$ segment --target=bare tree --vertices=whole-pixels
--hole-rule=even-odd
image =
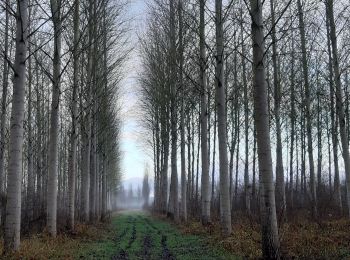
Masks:
[[[6,251],[18,250],[20,245],[21,208],[21,195],[22,173],[22,163],[23,131],[24,109],[25,91],[26,67],[28,40],[28,0],[17,0],[16,27],[16,43],[15,62],[13,68],[14,72],[13,87],[12,110],[11,114],[10,127],[9,159],[7,189],[6,214],[5,224],[4,243]]]
[[[262,237],[262,241],[263,257],[267,259],[273,259],[280,258],[278,228],[277,223],[275,199],[275,193],[273,181],[272,161],[269,126],[269,117],[267,99],[267,89],[265,77],[264,53],[265,45],[263,28],[262,9],[262,5],[261,1],[251,0],[250,3],[251,8],[252,30],[253,62],[253,73],[254,77],[253,81],[254,89],[254,113],[257,136],[257,142],[259,166],[259,173],[262,190],[260,190],[261,197],[260,198]]]

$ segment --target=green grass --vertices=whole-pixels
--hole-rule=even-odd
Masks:
[[[170,255],[176,259],[193,260],[198,259],[202,260],[217,259],[238,259],[221,248],[217,247],[209,246],[203,237],[191,235],[183,234],[175,227],[167,222],[154,218],[142,213],[127,213],[113,217],[110,229],[104,237],[99,240],[82,247],[76,254],[76,259],[111,259],[112,256],[118,256],[121,252],[125,251],[129,259],[161,259],[165,255]],[[145,236],[151,244],[145,246]],[[133,240],[133,231],[134,227],[136,232]]]

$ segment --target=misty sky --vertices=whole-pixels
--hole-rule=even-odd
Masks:
[[[151,160],[150,159],[146,152],[142,141],[141,128],[138,122],[139,118],[139,111],[137,93],[138,86],[137,79],[137,74],[140,68],[139,60],[137,52],[138,50],[138,39],[137,35],[142,32],[145,24],[146,0],[130,0],[128,17],[130,18],[131,23],[130,38],[130,42],[135,48],[134,52],[131,55],[125,71],[125,79],[122,84],[122,101],[121,101],[123,120],[123,126],[121,142],[122,146],[122,152],[123,156],[122,161],[122,170],[124,179],[128,179],[136,177],[142,177],[143,175],[145,163]]]

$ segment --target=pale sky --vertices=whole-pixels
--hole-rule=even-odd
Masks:
[[[125,80],[121,83],[122,100],[121,100],[123,119],[123,126],[121,140],[121,147],[123,156],[122,159],[122,170],[124,179],[128,179],[138,177],[143,177],[145,163],[150,161],[150,157],[146,153],[142,143],[142,137],[140,133],[141,127],[138,122],[138,115],[139,111],[137,91],[138,87],[137,78],[138,72],[140,68],[140,64],[138,56],[138,41],[137,37],[138,33],[142,32],[144,27],[146,18],[145,16],[146,10],[145,0],[130,0],[128,17],[131,19],[131,28],[130,32],[131,36],[131,44],[135,47],[135,51],[131,55],[125,71]]]

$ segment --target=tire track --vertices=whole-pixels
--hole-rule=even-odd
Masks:
[[[150,260],[151,258],[151,254],[153,245],[151,236],[150,236],[148,231],[143,240],[143,246],[142,259],[145,260]]]
[[[130,249],[132,245],[136,239],[136,226],[135,221],[134,221],[132,229],[132,233],[127,247],[126,249]]]
[[[174,260],[176,259],[172,254],[168,248],[167,243],[167,237],[166,235],[162,235],[161,243],[162,247],[162,254],[161,259],[166,260]]]
[[[136,218],[129,216],[127,222],[125,222],[129,225],[131,224],[132,226],[132,233],[127,246],[125,250],[123,249],[120,250],[119,253],[114,256],[112,256],[111,260],[128,260],[129,258],[127,251],[129,249],[130,249],[136,238],[136,226],[135,221],[136,223]],[[119,243],[121,242],[128,232],[129,228],[129,226],[128,225],[123,231],[117,238],[116,242]]]

